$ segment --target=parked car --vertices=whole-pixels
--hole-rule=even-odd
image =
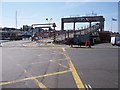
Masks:
[[[120,37],[116,37],[116,45],[119,46],[120,46]]]
[[[120,46],[120,37],[111,37],[111,43],[114,47],[114,45]]]

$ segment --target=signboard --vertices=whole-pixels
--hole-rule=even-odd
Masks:
[[[103,16],[89,16],[87,17],[76,17],[66,18],[62,18],[62,20],[64,23],[77,22],[93,22],[104,21],[104,20]]]

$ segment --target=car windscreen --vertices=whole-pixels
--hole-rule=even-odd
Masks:
[[[116,41],[120,41],[120,37],[116,37]]]

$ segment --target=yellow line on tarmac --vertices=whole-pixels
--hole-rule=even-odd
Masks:
[[[47,88],[47,87],[36,79],[34,79],[38,85],[40,89],[41,88],[43,90],[50,90],[48,89]]]
[[[62,64],[52,60],[49,61],[57,64],[62,67],[69,69],[68,67]]]
[[[32,79],[35,81],[39,88],[43,89],[46,88],[46,90],[47,90],[47,87],[35,78],[36,79]],[[24,72],[31,76],[32,77],[33,77],[30,73],[19,64],[16,65],[22,68],[23,68]]]
[[[71,71],[69,70],[64,70],[66,71],[56,72],[43,75],[35,76],[34,76],[22,79],[15,80],[13,81],[5,82],[1,82],[0,85],[5,85],[12,84],[24,81],[31,80],[44,77],[55,75],[62,74],[69,72]]]
[[[36,82],[40,89],[41,87],[41,89],[46,88],[47,90],[47,87],[42,83],[35,78],[36,79],[32,79],[35,81],[36,81]],[[29,74],[29,71],[28,73],[25,69],[24,71]],[[33,77],[32,74],[31,77]]]
[[[68,59],[66,58],[62,58],[60,59],[50,60],[55,62],[60,61],[64,61]]]
[[[46,61],[40,62],[42,61],[36,62],[34,62],[27,65],[36,64],[37,64],[49,62],[54,61],[54,62],[59,61],[66,60],[68,58],[61,58],[63,59],[59,59]]]
[[[68,56],[66,51],[65,48],[62,48],[63,51],[66,58],[68,58],[67,62],[68,60],[68,64],[72,73],[74,79],[77,86],[79,90],[85,90],[85,88],[76,70],[69,56]]]

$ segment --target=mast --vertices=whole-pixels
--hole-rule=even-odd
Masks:
[[[15,18],[16,22],[16,30],[17,28],[17,10],[16,12]]]

